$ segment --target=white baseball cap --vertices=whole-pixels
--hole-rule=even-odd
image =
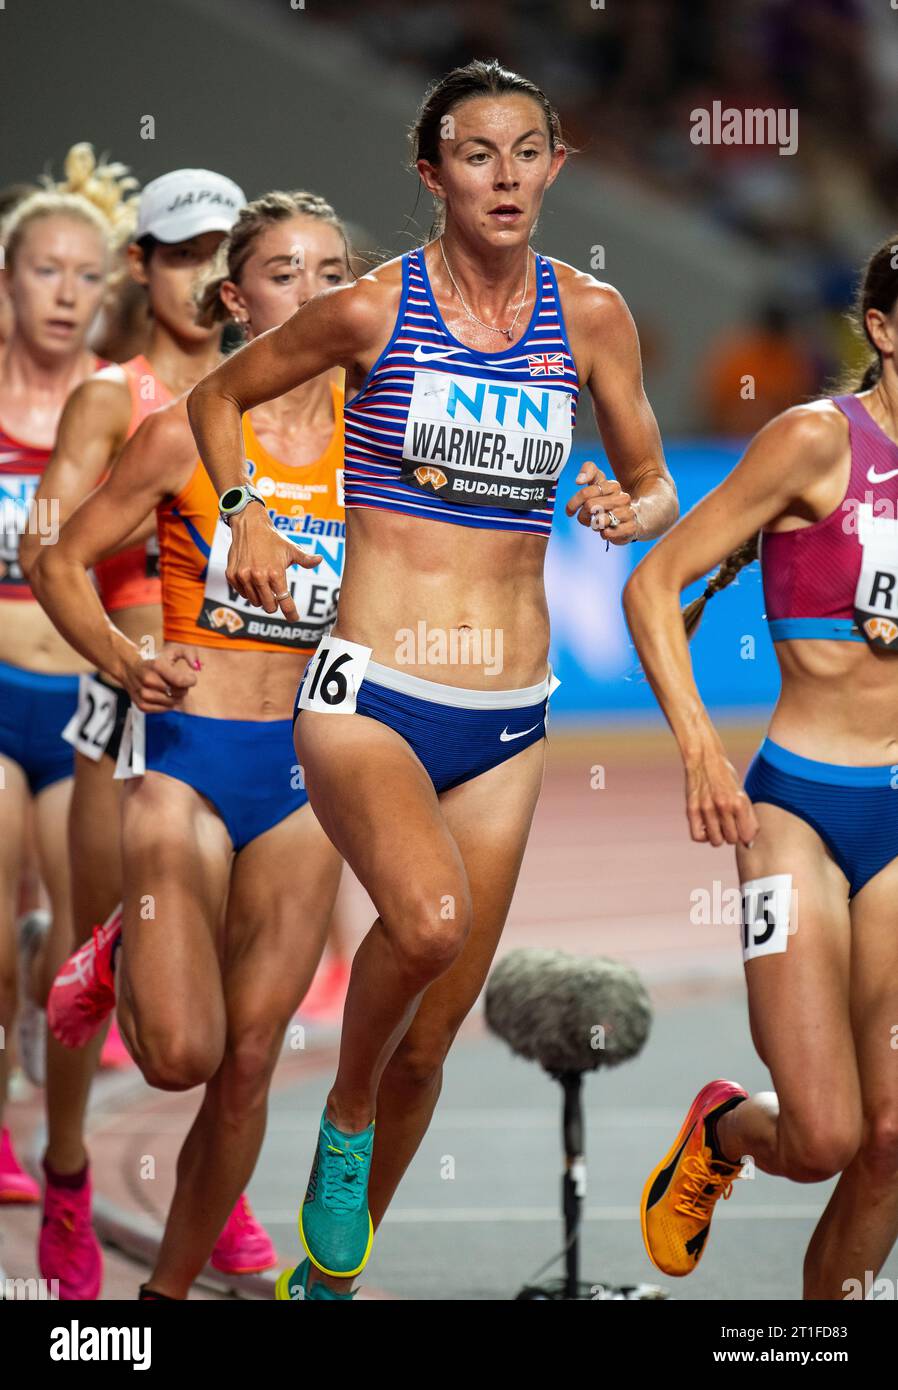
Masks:
[[[147,184],[141,192],[135,241],[151,233],[158,241],[169,244],[180,242],[208,231],[229,231],[246,201],[242,190],[236,183],[221,175],[204,169],[181,169],[163,175]]]

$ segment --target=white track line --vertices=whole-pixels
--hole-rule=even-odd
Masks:
[[[460,1207],[451,1209],[429,1208],[392,1208],[386,1215],[385,1224],[449,1224],[560,1223],[560,1210],[550,1207],[468,1208]],[[717,1220],[754,1221],[815,1220],[820,1217],[825,1203],[815,1206],[760,1205],[739,1210],[721,1209],[714,1214]],[[587,1207],[582,1218],[590,1222],[606,1222],[610,1221],[638,1223],[639,1215],[637,1206]],[[296,1206],[287,1209],[261,1208],[254,1203],[255,1216],[264,1224],[295,1224]]]

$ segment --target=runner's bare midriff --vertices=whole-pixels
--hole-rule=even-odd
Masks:
[[[836,764],[879,766],[898,764],[898,653],[874,652],[865,642],[806,640],[777,643],[783,688],[769,727],[769,737],[799,755]]]
[[[266,721],[292,719],[295,696],[310,654],[299,652],[231,652],[215,648],[195,647],[201,665],[196,684],[176,707],[187,713],[206,717],[245,721]]]
[[[513,689],[533,686],[544,679],[547,669],[549,622],[543,578],[546,541],[538,536],[459,526],[371,509],[348,509],[346,569],[334,634],[372,648],[372,660],[426,680],[470,689]]]
[[[111,620],[120,631],[143,650],[150,653],[159,651],[163,644],[161,607],[157,604],[144,604],[114,611],[110,615]]]
[[[79,674],[91,669],[88,663],[65,642],[38,603],[30,598],[0,601],[0,661],[37,673],[51,675]]]

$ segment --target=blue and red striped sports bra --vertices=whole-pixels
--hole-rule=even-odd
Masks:
[[[579,391],[577,372],[566,333],[555,273],[548,259],[536,253],[536,299],[524,338],[504,351],[483,354],[454,338],[445,326],[430,285],[422,247],[402,256],[402,297],[392,337],[355,397],[345,407],[345,508],[368,507],[465,526],[549,536],[558,478],[569,454]]]

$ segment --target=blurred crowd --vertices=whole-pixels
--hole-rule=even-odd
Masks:
[[[785,269],[779,317],[772,318],[764,301],[743,332],[762,362],[771,341],[792,382],[818,390],[854,349],[844,317],[860,262],[892,228],[894,174],[898,174],[898,11],[886,0],[604,0],[417,0],[346,0],[336,12],[319,12],[320,19],[351,29],[385,59],[414,67],[425,78],[473,58],[494,56],[539,83],[560,109],[566,137],[584,159],[618,170],[776,253]],[[790,156],[769,145],[692,142],[692,112],[712,109],[716,101],[724,109],[796,111],[797,151]],[[705,391],[709,428],[726,428],[713,403],[720,379],[709,366]]]

